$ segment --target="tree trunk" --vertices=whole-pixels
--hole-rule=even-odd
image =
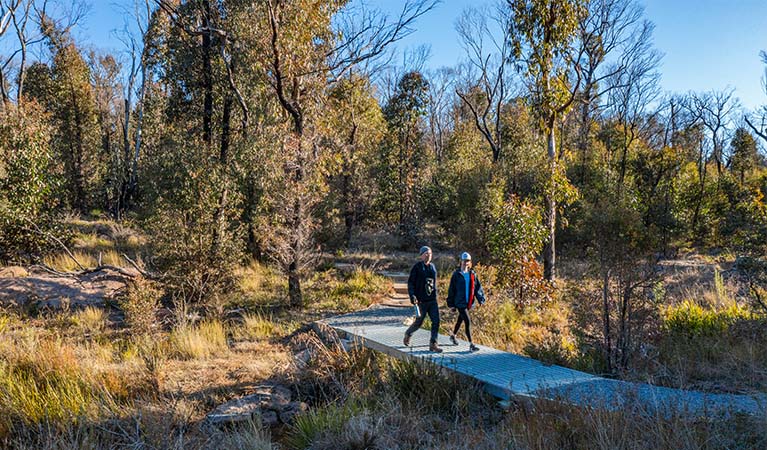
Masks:
[[[602,286],[603,326],[604,351],[608,372],[612,372],[612,344],[611,337],[610,314],[609,287],[610,269],[605,267],[607,263],[603,262],[602,274],[603,274]]]
[[[213,92],[212,69],[211,35],[210,28],[211,5],[209,0],[204,0],[204,14],[203,21],[206,25],[207,31],[203,32],[202,37],[203,58],[202,81],[204,91],[203,106],[203,140],[209,149],[212,141]]]
[[[551,187],[546,195],[547,212],[546,217],[546,226],[549,233],[549,238],[543,249],[544,269],[544,278],[550,281],[554,279],[556,275],[556,247],[555,243],[556,231],[556,203],[555,194]],[[550,177],[553,180],[556,175],[557,160],[555,130],[553,125],[554,121],[551,121],[548,131],[548,140],[547,144],[549,160]]]
[[[231,114],[233,102],[232,94],[228,94],[224,101],[222,117],[222,126],[221,141],[219,159],[219,176],[222,178],[218,181],[222,184],[222,189],[214,216],[214,224],[212,244],[212,256],[216,258],[219,254],[223,237],[226,227],[225,215],[228,197],[228,180],[226,180],[226,174],[229,158]]]
[[[345,231],[345,244],[348,248],[351,243],[353,229],[356,220],[355,207],[355,196],[353,192],[353,185],[355,176],[354,159],[357,126],[354,124],[350,133],[348,144],[348,154],[344,161],[342,185],[342,199],[344,211]]]

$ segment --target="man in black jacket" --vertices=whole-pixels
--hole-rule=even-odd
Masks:
[[[431,321],[431,328],[430,351],[439,353],[443,351],[437,344],[437,339],[440,321],[437,299],[437,273],[435,265],[431,262],[432,256],[432,251],[427,245],[420,248],[420,261],[412,267],[408,281],[408,290],[411,303],[415,304],[419,313],[414,323],[406,330],[403,342],[405,346],[409,346],[412,334],[420,328],[427,313]]]

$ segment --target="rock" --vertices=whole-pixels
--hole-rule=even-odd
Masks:
[[[207,415],[206,420],[211,424],[237,423],[250,420],[256,416],[260,416],[262,424],[270,426],[277,425],[283,412],[287,411],[285,416],[289,419],[302,410],[291,401],[291,391],[287,387],[276,385],[262,385],[256,387],[256,393],[229,401],[219,406]]]
[[[275,385],[261,385],[256,387],[256,392],[250,396],[257,396],[261,399],[262,405],[266,409],[270,409],[281,410],[290,404],[292,393],[289,389],[283,386]]]
[[[212,424],[235,423],[250,420],[256,414],[261,413],[259,400],[253,396],[248,396],[238,399],[236,399],[219,406],[206,416],[206,420]]]
[[[308,410],[308,405],[303,402],[291,402],[286,408],[279,413],[279,418],[282,423],[287,424],[292,424],[294,419],[296,415],[300,414]]]
[[[29,276],[28,272],[25,268],[18,266],[9,266],[0,269],[0,278],[23,278]]]
[[[270,411],[262,411],[260,417],[262,426],[274,427],[279,424],[278,413],[274,411],[268,410]]]
[[[123,292],[131,277],[127,276],[108,268],[83,274],[59,275],[49,273],[45,271],[32,269],[26,276],[20,277],[22,268],[6,268],[11,270],[7,273],[15,273],[15,277],[0,276],[0,304],[11,304],[26,305],[34,302],[40,307],[58,309],[66,305],[73,307],[79,307],[103,305],[104,301],[113,299]],[[127,274],[132,269],[126,269]]]

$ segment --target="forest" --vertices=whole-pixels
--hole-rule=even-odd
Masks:
[[[442,294],[463,250],[472,253],[489,302],[473,313],[476,341],[486,345],[611,378],[714,393],[767,395],[767,108],[747,110],[729,86],[713,86],[710,91],[667,92],[660,89],[662,53],[653,46],[653,27],[640,0],[504,0],[467,8],[453,25],[460,39],[461,62],[453,67],[430,68],[428,47],[402,48],[400,44],[443,3],[438,0],[402,0],[394,16],[358,0],[125,0],[114,6],[125,17],[125,28],[113,32],[122,50],[110,54],[76,38],[89,6],[79,0],[0,0],[0,448],[328,448],[341,449],[446,448],[757,448],[767,446],[765,417],[730,416],[692,421],[682,413],[652,418],[630,411],[588,410],[553,404],[501,406],[474,384],[414,363],[401,362],[369,350],[345,351],[310,325],[317,319],[369,307],[392,293],[382,269],[410,270],[422,245],[432,246]],[[229,427],[211,427],[204,416],[219,404],[266,387],[285,390],[298,412],[279,411],[272,425],[264,414]],[[455,317],[445,306],[445,324]]]

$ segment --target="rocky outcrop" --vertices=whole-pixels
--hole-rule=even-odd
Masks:
[[[78,307],[103,304],[105,300],[113,299],[124,290],[130,279],[140,275],[137,270],[121,268],[117,270],[107,268],[74,274],[54,273],[47,271],[36,269],[27,270],[22,268],[6,267],[0,273],[10,274],[0,277],[0,305],[7,304],[27,305],[35,303],[40,307],[57,309],[66,306]]]
[[[255,393],[247,396],[232,400],[217,407],[206,416],[206,421],[212,425],[230,424],[252,420],[259,418],[262,425],[272,427],[282,424],[291,424],[297,415],[307,410],[308,406],[304,402],[291,401],[292,393],[287,387],[272,384],[258,386]]]

